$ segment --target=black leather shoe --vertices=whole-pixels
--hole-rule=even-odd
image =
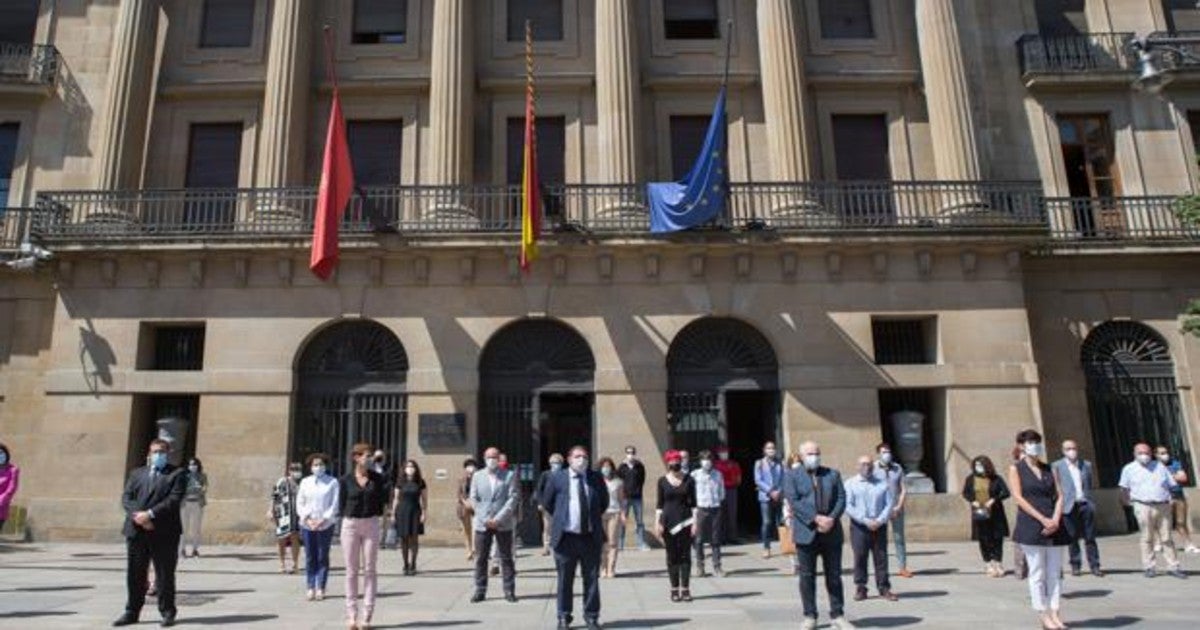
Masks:
[[[856,590],[854,597],[853,596],[854,601],[862,601],[868,598],[868,592],[866,588],[859,587]]]
[[[175,625],[176,613],[168,613],[164,614],[160,623],[160,627],[171,627]]]
[[[505,594],[505,600],[510,603],[517,603],[518,599],[514,592],[509,592]]]
[[[478,603],[484,601],[486,594],[481,591],[476,591],[472,596],[470,600],[471,603]]]
[[[598,620],[594,619],[588,619],[586,623],[587,630],[601,630],[602,627]]]
[[[1090,573],[1095,577],[1104,577],[1104,573],[1101,569],[1097,568],[1093,568]]]
[[[569,630],[571,625],[571,618],[559,618],[557,625],[557,630]]]
[[[139,623],[138,615],[128,612],[126,612],[111,624],[114,627],[120,627]]]
[[[1082,571],[1080,567],[1073,567],[1071,570],[1071,575],[1075,577],[1078,577],[1082,575]]]

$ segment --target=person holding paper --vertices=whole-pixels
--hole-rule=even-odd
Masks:
[[[669,472],[658,480],[658,491],[656,515],[656,535],[661,539],[666,550],[668,570],[671,586],[671,602],[692,602],[692,597],[690,593],[691,549],[693,542],[693,526],[695,521],[696,495],[694,480],[682,471],[682,457],[679,451],[670,450],[663,456]]]

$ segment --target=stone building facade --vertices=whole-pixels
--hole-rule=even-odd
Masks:
[[[53,251],[53,259],[0,268],[0,436],[24,470],[13,529],[36,539],[109,540],[119,536],[119,489],[161,427],[205,464],[211,485],[204,537],[219,542],[265,541],[268,490],[290,460],[330,449],[340,467],[351,442],[364,438],[420,463],[430,481],[430,537],[455,541],[454,492],[463,460],[496,443],[530,480],[551,452],[582,441],[597,458],[636,444],[656,475],[658,452],[727,443],[747,466],[767,438],[791,452],[806,438],[820,441],[830,464],[846,470],[880,441],[902,439],[888,419],[901,410],[922,413],[920,468],[936,491],[910,500],[909,536],[927,539],[965,537],[969,523],[957,493],[975,454],[1006,462],[1017,430],[1038,427],[1051,445],[1074,437],[1110,489],[1136,438],[1167,443],[1196,470],[1200,342],[1180,333],[1181,312],[1200,292],[1200,230],[1176,217],[1177,197],[1196,192],[1200,87],[1187,56],[1161,49],[1153,61],[1169,65],[1175,81],[1159,96],[1130,89],[1142,68],[1130,42],[1149,34],[1180,50],[1200,16],[1192,2],[1125,0],[979,2],[967,0],[494,0],[29,0],[0,2],[0,22],[14,25],[0,56],[0,168],[9,164],[0,246],[15,261],[25,240]],[[694,157],[721,79],[728,44],[730,208],[718,225],[665,238],[648,234],[643,184],[678,177]],[[331,282],[318,282],[305,267],[331,91],[329,60],[338,77],[360,189],[342,226],[342,262]],[[528,276],[519,272],[514,172],[524,100],[524,19],[535,33],[539,127],[548,218],[541,258]],[[1112,490],[1104,490],[1104,529],[1126,528]]]

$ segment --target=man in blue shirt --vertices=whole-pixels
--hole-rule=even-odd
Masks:
[[[850,519],[851,546],[854,556],[854,579],[856,587],[855,601],[867,599],[867,564],[869,556],[873,556],[875,580],[880,596],[889,601],[897,601],[897,596],[892,592],[888,574],[887,530],[893,507],[893,496],[887,481],[882,477],[883,471],[877,471],[870,456],[863,455],[857,462],[858,474],[846,481],[846,513]]]
[[[1186,553],[1195,554],[1200,553],[1200,549],[1191,540],[1190,515],[1183,486],[1188,483],[1188,477],[1181,461],[1172,457],[1169,449],[1164,445],[1158,445],[1155,450],[1155,457],[1165,466],[1176,483],[1170,490],[1171,496],[1172,518],[1175,533],[1185,548]]]
[[[777,457],[777,452],[774,442],[765,442],[763,449],[763,458],[755,462],[754,469],[754,477],[761,516],[761,528],[760,532],[764,559],[769,558],[771,537],[778,524],[781,505],[781,486],[783,474],[782,466]]]

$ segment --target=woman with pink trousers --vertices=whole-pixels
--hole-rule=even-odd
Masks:
[[[373,449],[369,443],[354,444],[352,451],[354,470],[339,479],[338,511],[342,518],[340,541],[343,550],[346,574],[345,603],[348,628],[366,630],[370,628],[375,606],[377,587],[376,565],[380,538],[380,520],[388,500],[386,479],[371,468]],[[363,612],[358,615],[359,580],[360,570],[363,577]]]
[[[11,462],[11,452],[5,444],[0,443],[0,530],[2,530],[9,516],[10,505],[18,488],[19,476],[19,469]]]

